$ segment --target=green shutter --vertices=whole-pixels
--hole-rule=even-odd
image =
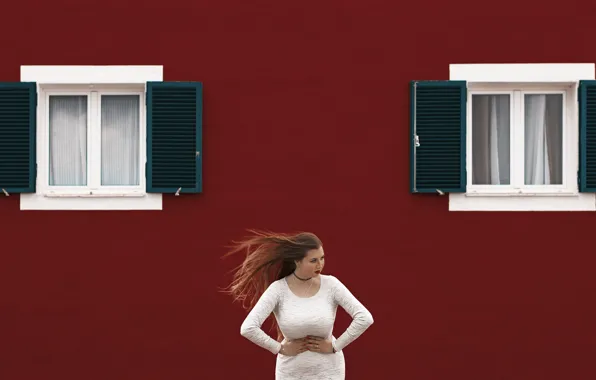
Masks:
[[[147,192],[156,193],[202,193],[202,82],[147,82]]]
[[[410,184],[412,193],[431,193],[466,192],[466,106],[467,90],[465,81],[412,81],[410,88],[411,107],[410,122],[411,151],[410,158]]]
[[[28,193],[35,192],[36,184],[36,109],[37,101],[36,82],[1,82],[0,87],[0,197],[3,191],[9,193]]]
[[[579,84],[579,148],[580,152],[579,157],[579,192],[596,192],[596,80],[581,80]]]

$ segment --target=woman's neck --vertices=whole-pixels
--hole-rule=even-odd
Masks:
[[[312,277],[308,277],[298,273],[295,271],[292,273],[295,278],[303,282],[304,282],[308,281],[312,279]]]

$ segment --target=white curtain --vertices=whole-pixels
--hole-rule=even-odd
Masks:
[[[49,96],[49,140],[50,150],[49,184],[55,186],[83,186],[87,184],[87,96]]]
[[[524,96],[525,108],[525,181],[525,185],[539,185],[562,184],[562,95],[556,94],[533,94]]]
[[[102,95],[101,100],[101,185],[108,186],[139,185],[139,145],[140,141],[139,106],[139,96],[131,95]]]
[[[537,185],[562,184],[562,94],[526,94],[524,98],[524,181],[525,185]],[[472,145],[473,154],[472,161],[472,169],[473,184],[479,184],[506,185],[510,184],[510,137],[511,129],[510,122],[509,95],[473,95]],[[517,162],[513,165],[522,165]]]
[[[472,150],[473,154],[472,161],[472,170],[473,184],[482,185],[510,185],[510,95],[474,95],[472,101],[472,113],[473,117],[472,124]]]
[[[133,95],[102,95],[101,100],[101,186],[128,186],[139,185],[139,148],[140,141],[139,96]],[[50,159],[50,186],[88,186],[87,175],[87,112],[87,96],[51,96],[49,101]]]

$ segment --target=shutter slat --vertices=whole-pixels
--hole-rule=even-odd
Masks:
[[[458,192],[466,192],[466,162],[465,158],[466,148],[466,81],[413,81],[410,87],[411,109],[410,121],[411,133],[411,167],[410,172],[411,192],[415,193]]]
[[[579,192],[596,192],[596,80],[581,80],[579,84],[579,118],[580,140]]]
[[[175,193],[180,189],[180,193],[202,193],[202,84],[198,82],[147,82],[147,147],[148,151],[147,174],[147,192],[160,193]]]
[[[35,82],[1,82],[0,87],[0,188],[9,193],[26,193],[35,192],[36,172],[36,102],[37,95]]]

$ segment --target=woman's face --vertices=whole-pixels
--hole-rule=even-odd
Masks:
[[[310,277],[316,277],[322,272],[324,265],[324,252],[322,247],[311,250],[307,252],[307,254],[301,261],[297,263],[297,269],[302,276],[301,277],[309,278]]]

